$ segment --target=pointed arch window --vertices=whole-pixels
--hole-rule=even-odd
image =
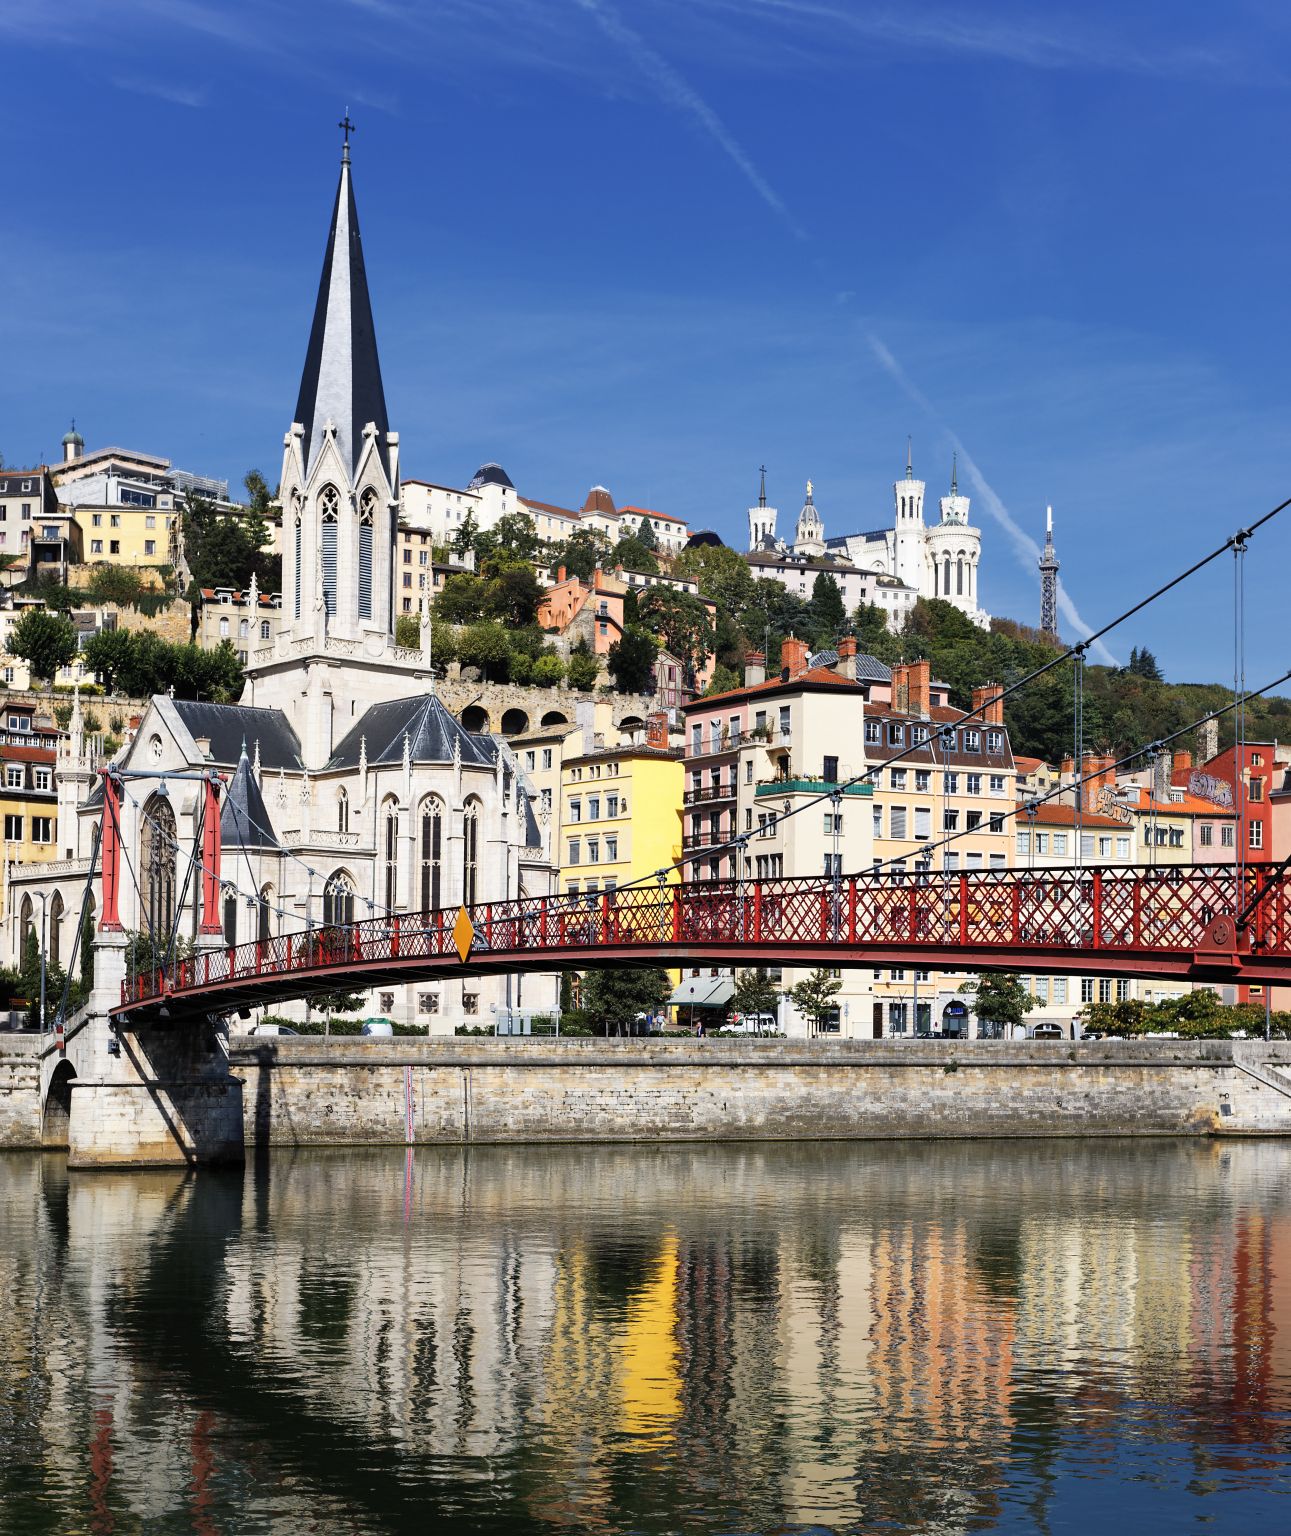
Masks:
[[[25,952],[27,948],[29,936],[33,933],[33,904],[30,895],[24,895],[20,911],[19,934],[19,953],[21,963],[25,963]]]
[[[174,921],[176,884],[176,827],[174,814],[168,799],[155,796],[144,807],[141,843],[141,893],[143,907],[144,927],[161,942],[167,942]]]
[[[330,484],[323,487],[319,495],[319,503],[321,511],[321,526],[320,530],[323,586],[323,600],[327,617],[334,617],[336,609],[340,495],[336,488]]]
[[[257,906],[257,941],[262,944],[267,943],[272,937],[272,920],[273,886],[267,883],[260,891]]]
[[[335,871],[325,884],[323,896],[323,924],[327,927],[352,925],[354,906],[354,886],[352,878],[345,870]]]
[[[397,903],[397,857],[399,821],[397,803],[389,800],[386,805],[382,821],[382,903],[387,913],[395,911]]]
[[[299,620],[301,609],[302,522],[302,507],[299,492],[294,492],[292,498],[294,541],[294,617]]]
[[[337,799],[337,829],[340,834],[348,833],[350,824],[350,808],[348,792],[344,786],[338,790]]]
[[[363,619],[372,619],[373,553],[373,529],[377,496],[373,489],[369,488],[363,492],[360,503],[358,555],[358,584],[359,616]]]
[[[951,559],[948,554],[944,560],[943,596],[949,597],[951,590]]]
[[[477,902],[478,875],[479,802],[472,800],[467,803],[464,814],[463,825],[463,903],[469,907]]]
[[[49,904],[48,923],[48,931],[46,939],[47,959],[50,967],[58,967],[61,963],[61,929],[64,916],[64,902],[61,892],[56,891]]]
[[[442,893],[443,806],[438,799],[430,798],[422,803],[419,821],[419,894],[421,910],[426,911],[440,908]]]
[[[225,893],[223,904],[222,926],[225,945],[231,948],[237,944],[238,912],[238,904],[236,892],[230,888]]]
[[[964,587],[964,562],[961,556],[957,561],[957,595],[963,595]]]

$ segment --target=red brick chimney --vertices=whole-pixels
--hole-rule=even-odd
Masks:
[[[647,717],[646,728],[646,743],[649,748],[660,750],[666,750],[669,745],[668,718],[665,712],[654,712]]]
[[[747,651],[744,658],[744,683],[747,688],[758,685],[765,681],[765,653],[758,651]]]
[[[985,725],[1002,726],[1004,722],[1004,714],[1002,698],[1003,690],[999,684],[989,683],[972,689],[972,707],[975,712],[980,711],[978,717]]]
[[[893,705],[898,710],[928,718],[931,699],[931,664],[927,659],[916,662],[896,664],[892,670]]]
[[[566,579],[566,567],[562,565],[558,567],[556,574],[557,583],[563,583]]]
[[[806,642],[791,636],[782,641],[781,652],[781,662],[782,674],[786,669],[790,680],[800,677],[806,669],[806,664],[810,651]]]
[[[838,674],[852,681],[856,681],[857,671],[857,642],[855,636],[844,636],[838,641],[837,651],[839,659],[835,669]]]

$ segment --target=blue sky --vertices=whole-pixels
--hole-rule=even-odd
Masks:
[[[1095,625],[1291,491],[1287,173],[1291,10],[1270,0],[1123,5],[873,4],[832,0],[322,0],[312,4],[190,0],[0,0],[9,219],[0,251],[0,450],[9,464],[53,454],[72,414],[92,446],[121,442],[233,480],[258,465],[273,482],[298,383],[335,182],[342,108],[356,119],[355,178],[392,423],[402,431],[404,473],[459,484],[485,459],[500,459],[524,494],[575,506],[595,481],[622,500],[668,508],[741,544],[761,462],[787,528],[811,475],[829,534],[885,523],[909,432],[933,503],[959,441],[984,541],[982,599],[993,612],[1035,622],[1039,602],[1032,561],[1000,514],[1037,539],[1052,501],[1065,587],[1080,615]],[[1148,643],[1173,679],[1232,678],[1231,560],[1110,642],[1119,658]],[[1291,542],[1291,512],[1259,539],[1249,570],[1248,679],[1255,685],[1291,665],[1275,636]]]

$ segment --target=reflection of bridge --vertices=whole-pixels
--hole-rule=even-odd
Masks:
[[[351,990],[467,973],[605,968],[620,965],[777,965],[845,967],[910,966],[969,971],[992,968],[1059,973],[1088,972],[1215,982],[1291,981],[1291,924],[1286,896],[1291,877],[1215,866],[1181,866],[1157,869],[1111,868],[917,874],[875,873],[849,877],[689,883],[507,901],[376,919],[289,934],[232,948],[209,947],[169,968],[126,979],[113,1018],[122,1027],[229,1012],[323,991]]]

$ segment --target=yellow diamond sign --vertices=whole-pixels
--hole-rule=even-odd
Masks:
[[[475,935],[475,930],[466,909],[463,905],[459,910],[453,929],[453,939],[461,961],[465,963],[469,955]]]

